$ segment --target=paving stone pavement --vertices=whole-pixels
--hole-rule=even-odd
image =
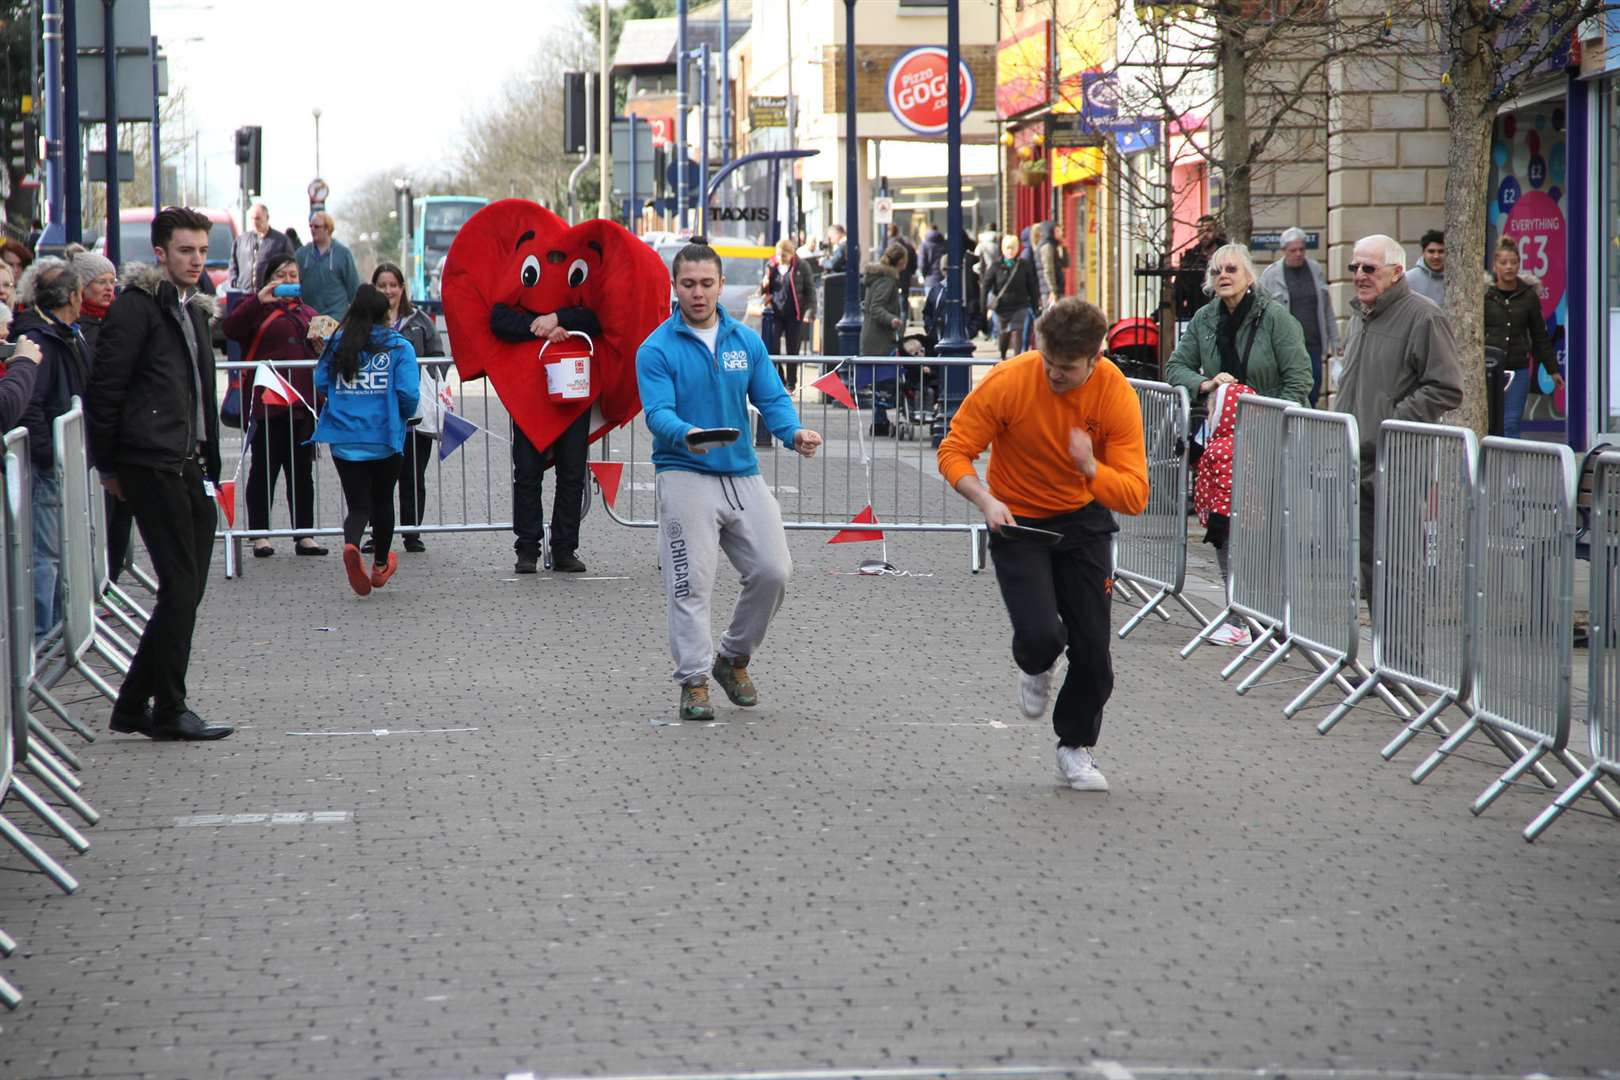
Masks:
[[[790,533],[797,576],[754,670],[763,704],[704,725],[654,726],[675,711],[651,535],[591,514],[584,529],[589,575],[514,578],[506,536],[431,537],[387,588],[361,601],[346,590],[337,558],[257,560],[237,582],[211,577],[193,658],[193,703],[207,717],[240,725],[218,744],[160,744],[106,733],[84,749],[86,794],[104,814],[88,854],[67,861],[84,886],[66,898],[12,854],[0,859],[0,923],[22,946],[0,965],[27,997],[0,1025],[0,1077],[370,1077],[475,1080],[505,1076],[1114,1062],[1200,1076],[1223,1068],[1366,1075],[1425,1073],[1620,1075],[1620,823],[1569,813],[1535,846],[1518,835],[1549,795],[1518,788],[1477,820],[1466,806],[1500,766],[1479,748],[1417,787],[1407,780],[1417,747],[1388,765],[1376,755],[1394,724],[1367,709],[1325,737],[1279,713],[1298,682],[1237,697],[1215,674],[1229,653],[1175,657],[1192,624],[1150,620],[1113,651],[1118,683],[1098,753],[1112,792],[1072,793],[1053,782],[1051,729],[1016,712],[1006,619],[991,575],[970,576],[962,536],[902,536],[888,555],[908,576],[851,575],[873,545],[827,546],[820,534]],[[736,592],[730,581],[717,592],[717,625]]]

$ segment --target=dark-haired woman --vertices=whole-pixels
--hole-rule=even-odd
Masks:
[[[425,358],[445,356],[440,337],[432,317],[412,304],[407,294],[402,271],[392,263],[385,262],[378,265],[370,280],[389,301],[388,321],[391,326],[412,345],[419,363]],[[435,438],[413,429],[406,438],[399,489],[399,524],[403,528],[421,524],[424,515],[426,494],[425,474],[434,453]],[[425,552],[425,546],[418,533],[403,531],[403,546],[407,552]],[[425,365],[436,379],[444,379],[448,363]],[[433,402],[420,401],[418,411],[435,407]],[[362,551],[371,551],[370,544]]]
[[[262,391],[253,389],[252,371],[243,372],[243,388],[252,395],[251,422],[247,435],[252,453],[246,494],[249,530],[269,529],[277,476],[286,473],[289,516],[294,529],[313,529],[314,512],[313,447],[309,442],[315,423],[312,411],[315,401],[312,372],[309,367],[276,368],[304,400],[280,405],[266,404]],[[291,255],[279,253],[268,257],[258,271],[259,292],[243,297],[221,324],[224,336],[241,344],[244,362],[315,359],[318,353],[308,340],[310,321],[318,314],[295,294],[300,272]],[[297,555],[320,556],[328,553],[310,536],[295,539]],[[275,554],[269,538],[257,538],[253,548],[256,558]]]
[[[414,349],[388,322],[389,302],[382,292],[371,284],[361,284],[340,326],[329,341],[315,370],[315,388],[327,398],[313,440],[330,444],[347,505],[344,527],[343,563],[352,589],[361,596],[385,585],[397,569],[397,554],[391,552],[394,524],[393,500],[409,423],[418,405],[419,375]],[[374,539],[373,568],[368,576],[359,546],[369,523]]]

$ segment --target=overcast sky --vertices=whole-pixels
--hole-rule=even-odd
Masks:
[[[332,192],[329,209],[369,172],[400,162],[432,169],[456,152],[462,123],[507,80],[520,75],[535,50],[572,20],[573,0],[453,0],[283,0],[263,7],[234,0],[152,0],[152,28],[169,60],[171,89],[188,88],[188,124],[198,131],[209,186],[204,206],[237,207],[233,133],[241,125],[257,124],[263,127],[263,196],[277,228],[295,224],[307,240],[307,186],[315,174],[315,126],[310,110],[320,107],[320,168]]]

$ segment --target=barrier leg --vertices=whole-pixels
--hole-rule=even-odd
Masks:
[[[1453,695],[1448,693],[1442,695],[1429,705],[1391,741],[1380,752],[1382,759],[1388,762],[1421,731],[1437,718],[1455,700]]]
[[[30,714],[28,718],[28,725],[31,741],[36,740],[45,745],[68,766],[75,770],[82,770],[83,764],[72,751],[61,742],[59,737],[34,716]]]
[[[1291,719],[1318,693],[1330,683],[1344,666],[1344,660],[1334,660],[1304,691],[1285,706],[1283,712],[1285,717]],[[1365,681],[1371,681],[1370,677]]]
[[[1263,677],[1284,660],[1292,651],[1292,642],[1284,641],[1280,647],[1264,660],[1238,684],[1236,691],[1239,696],[1244,695],[1258,683]]]
[[[129,593],[116,583],[109,582],[103,600],[115,600],[134,618],[144,623],[150,621],[150,612],[146,611]],[[134,568],[130,567],[132,573]]]
[[[1324,735],[1331,731],[1344,717],[1374,691],[1381,681],[1381,674],[1375,670],[1339,704],[1322,719],[1317,726],[1317,732]]]
[[[133,659],[133,650],[122,651],[121,646],[115,646],[109,642],[103,642],[99,636],[92,639],[90,648],[110,664],[122,676],[127,676]]]
[[[1534,842],[1545,829],[1549,826],[1590,787],[1596,786],[1602,771],[1601,765],[1595,764],[1565,790],[1524,829],[1522,834],[1527,842]]]
[[[88,825],[98,824],[100,818],[99,813],[68,786],[46,766],[36,761],[31,752],[30,756],[23,763],[53,794]]]
[[[1167,622],[1169,617],[1158,608],[1169,594],[1168,589],[1161,589],[1125,623],[1117,633],[1119,639],[1124,639],[1151,613],[1156,613]]]
[[[14,1010],[21,1004],[22,996],[10,982],[3,977],[0,977],[0,1003],[3,1003],[8,1010]]]
[[[1188,658],[1198,647],[1206,642],[1209,638],[1231,615],[1233,610],[1229,607],[1225,607],[1211,620],[1206,623],[1194,638],[1181,649],[1179,654],[1182,659]]]
[[[30,687],[30,692],[54,714],[85,740],[92,743],[95,739],[94,733],[61,705],[43,684],[36,680]]]
[[[8,819],[0,815],[0,838],[7,842],[51,879],[64,893],[72,894],[80,885],[76,878],[41,849]]]
[[[1489,725],[1482,725],[1482,731],[1487,737],[1504,755],[1511,762],[1516,761],[1527,752],[1526,747],[1512,733],[1500,730]],[[1556,777],[1543,765],[1538,763],[1531,772],[1549,789],[1556,791],[1560,785]]]
[[[78,852],[82,854],[89,849],[90,843],[49,804],[17,777],[13,775],[10,788],[23,802],[32,811],[49,827]]]
[[[131,560],[125,563],[125,571],[144,588],[155,596],[158,589],[156,581],[141,568]]]
[[[1232,675],[1274,640],[1278,627],[1273,626],[1266,628],[1235,658],[1221,670],[1220,677],[1223,681],[1230,679]],[[1283,652],[1285,647],[1282,643],[1277,643],[1277,652]]]
[[[974,574],[980,573],[988,563],[988,545],[989,529],[981,527],[975,527],[970,530],[970,572]]]
[[[1207,621],[1207,616],[1194,604],[1181,593],[1173,593],[1173,597],[1185,611],[1193,617],[1197,624],[1204,625]]]
[[[16,950],[16,943],[4,930],[0,930],[0,955],[10,957]]]
[[[26,759],[35,765],[45,767],[64,785],[71,790],[78,791],[83,787],[83,781],[68,766],[58,759],[39,741],[30,734],[26,749]]]
[[[1477,816],[1483,813],[1511,784],[1515,782],[1543,756],[1547,753],[1547,746],[1539,743],[1529,749],[1527,755],[1516,762],[1494,782],[1483,791],[1470,807],[1472,813]]]
[[[1615,817],[1620,818],[1620,803],[1601,783],[1594,781],[1592,788],[1594,797]],[[1585,776],[1588,768],[1571,752],[1566,748],[1557,752],[1556,756],[1575,777]]]
[[[117,702],[117,691],[97,672],[81,660],[74,663],[73,668],[95,689],[111,702]]]
[[[1420,784],[1476,730],[1482,725],[1477,716],[1471,715],[1467,722],[1452,734],[1413,771],[1411,779],[1414,784]]]

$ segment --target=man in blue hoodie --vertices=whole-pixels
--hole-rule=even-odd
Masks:
[[[821,435],[799,425],[797,413],[759,335],[729,316],[718,304],[725,277],[719,255],[705,243],[693,242],[676,254],[671,270],[678,310],[643,343],[637,354],[638,385],[647,423],[653,434],[662,565],[674,675],[681,688],[678,718],[686,722],[712,719],[707,679],[711,673],[734,705],[754,706],[759,698],[746,667],[781,604],[792,568],[778,503],[760,474],[759,462],[747,437],[709,449],[689,442],[688,437],[714,427],[749,432],[748,403],[751,399],[774,436],[808,459],[822,445]],[[742,590],[716,656],[710,632],[710,603],[718,557],[722,548],[740,575]]]

